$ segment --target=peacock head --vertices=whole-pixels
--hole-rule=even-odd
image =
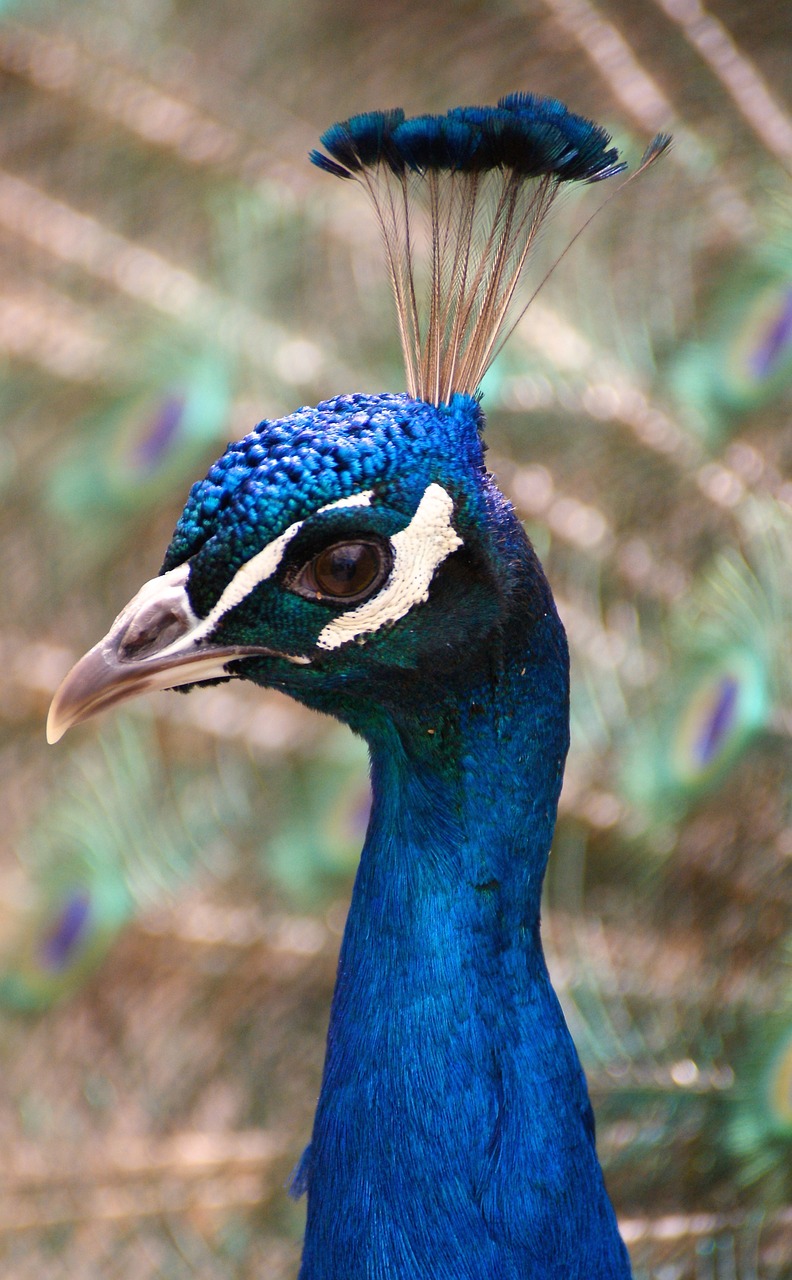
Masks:
[[[98,710],[146,691],[240,677],[285,691],[300,700],[359,724],[371,709],[419,699],[475,662],[494,627],[503,627],[510,608],[511,584],[526,599],[526,565],[537,613],[544,611],[544,580],[509,504],[501,497],[484,468],[478,401],[463,395],[438,408],[404,395],[342,396],[275,422],[265,422],[227,450],[191,492],[158,576],[145,584],[116,620],[109,632],[71,671],[53,703],[48,729],[51,740]]]
[[[529,628],[536,617],[555,617],[543,574],[508,504],[491,483],[484,468],[477,391],[484,373],[524,307],[519,288],[539,229],[562,184],[599,182],[624,168],[605,131],[552,99],[515,93],[493,107],[455,108],[444,115],[406,119],[401,111],[366,113],[334,126],[321,137],[326,150],[311,157],[320,168],[364,186],[380,222],[398,317],[409,395],[343,396],[260,427],[228,450],[192,492],[158,577],[144,586],[100,643],[69,674],[50,709],[50,739],[99,708],[149,689],[183,686],[236,676],[277,687],[366,731],[381,710],[419,704],[476,662],[486,669],[485,651],[494,629]],[[666,148],[668,139],[659,136],[645,154],[642,169]],[[425,263],[413,258],[413,245],[426,242],[433,248]],[[416,234],[415,219],[424,216],[426,235]]]

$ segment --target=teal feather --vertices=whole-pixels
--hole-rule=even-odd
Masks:
[[[684,414],[691,409],[706,443],[716,448],[751,413],[776,400],[782,400],[792,384],[792,262],[789,245],[768,245],[736,268],[731,267],[712,300],[704,334],[679,350],[669,370],[669,381]]]

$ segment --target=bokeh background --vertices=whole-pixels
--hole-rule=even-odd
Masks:
[[[492,467],[521,513],[547,567],[573,644],[574,740],[544,907],[546,950],[590,1079],[605,1170],[640,1280],[754,1280],[792,1276],[792,655],[792,6],[766,0],[378,0],[226,0],[5,0],[0,16],[0,1274],[10,1280],[295,1277],[303,1216],[282,1187],[310,1133],[336,956],[368,804],[365,749],[339,728],[251,685],[156,696],[45,747],[43,715],[59,678],[159,564],[188,488],[225,444],[259,421],[340,391],[402,388],[399,351],[376,228],[361,192],[312,169],[305,156],[327,124],[361,109],[398,105],[417,113],[532,88],[605,122],[634,164],[657,129],[675,133],[673,152],[603,210],[554,271],[485,382]],[[606,192],[595,186],[562,201],[536,255],[537,284]]]

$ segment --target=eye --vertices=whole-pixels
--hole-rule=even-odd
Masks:
[[[391,569],[392,557],[388,545],[372,540],[355,540],[336,543],[326,548],[301,568],[288,584],[291,590],[310,599],[324,599],[355,602],[366,598],[382,585]]]

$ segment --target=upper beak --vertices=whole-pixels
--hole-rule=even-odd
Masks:
[[[149,691],[227,676],[228,663],[247,656],[275,654],[273,649],[250,646],[220,646],[207,641],[200,619],[195,615],[185,588],[190,567],[183,565],[146,583],[119,615],[107,635],[74,666],[62,682],[50,706],[47,724],[47,740],[56,743],[70,727],[92,716],[97,711]]]

